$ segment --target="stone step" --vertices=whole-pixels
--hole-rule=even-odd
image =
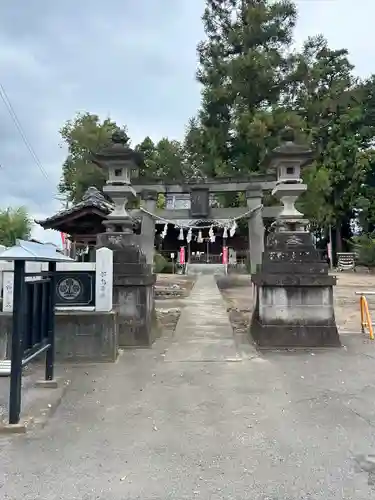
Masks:
[[[10,376],[11,370],[11,361],[9,360],[0,360],[0,376]]]

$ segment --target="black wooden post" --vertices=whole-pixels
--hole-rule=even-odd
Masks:
[[[49,262],[49,266],[48,268],[50,281],[49,286],[49,296],[47,300],[49,301],[47,311],[48,309],[48,316],[47,320],[48,324],[48,342],[50,345],[46,352],[45,380],[53,380],[54,376],[55,347],[55,300],[56,278],[56,262]]]
[[[9,424],[18,424],[20,419],[21,401],[22,369],[23,348],[24,322],[26,300],[25,291],[25,260],[15,260],[14,265],[13,307],[13,324],[11,350],[11,369],[10,384],[9,407]]]

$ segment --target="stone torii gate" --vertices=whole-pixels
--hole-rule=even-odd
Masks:
[[[248,234],[251,272],[255,272],[262,261],[262,254],[264,250],[264,229],[263,218],[274,218],[280,210],[280,207],[262,207],[263,191],[271,191],[275,185],[275,175],[255,175],[249,180],[234,180],[226,178],[220,179],[209,179],[196,182],[184,182],[180,184],[175,183],[143,181],[136,179],[132,186],[135,192],[141,196],[141,206],[140,213],[142,221],[141,231],[143,244],[143,250],[150,265],[153,261],[155,225],[155,218],[170,221],[175,221],[175,225],[185,229],[194,226],[194,221],[226,220],[230,222],[242,217],[246,218],[248,222]],[[247,208],[215,208],[210,206],[210,197],[216,193],[245,192],[247,203]],[[182,199],[181,195],[186,195],[182,206],[174,208],[169,208],[168,199],[175,197]],[[156,204],[159,193],[165,194],[167,205],[165,209],[157,209]],[[134,215],[139,211],[133,211]]]
[[[155,219],[178,221],[177,227],[193,227],[195,222],[225,221],[229,224],[239,218],[248,218],[248,235],[251,270],[253,274],[261,263],[264,246],[264,218],[276,218],[282,207],[263,207],[263,192],[272,190],[276,184],[276,172],[272,171],[265,174],[253,174],[245,179],[218,178],[210,179],[183,180],[182,182],[172,182],[143,180],[133,175],[144,161],[141,155],[129,148],[125,137],[114,134],[112,144],[93,156],[93,162],[109,170],[109,178],[103,190],[113,199],[114,209],[104,223],[108,232],[123,232],[124,220],[128,227],[132,218],[141,218],[141,236],[139,241],[142,252],[145,256],[147,265],[153,265],[154,249]],[[214,208],[210,202],[216,194],[245,192],[248,208]],[[171,208],[167,200],[177,196],[186,195],[185,203],[182,207]],[[141,200],[141,209],[133,210],[127,208],[128,202],[139,196]],[[164,194],[167,201],[166,209],[161,210],[156,207],[158,194]]]

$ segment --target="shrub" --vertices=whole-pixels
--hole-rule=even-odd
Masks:
[[[154,258],[154,272],[157,274],[162,273],[164,269],[165,269],[168,263],[166,259],[159,253],[155,253]]]
[[[174,271],[175,273],[175,269],[176,265],[171,262],[167,261],[166,264],[163,269],[163,273],[168,274],[173,274]]]

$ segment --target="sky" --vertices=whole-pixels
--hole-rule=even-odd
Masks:
[[[34,219],[45,218],[60,209],[56,187],[61,174],[61,166],[66,153],[59,136],[59,130],[66,120],[73,118],[77,112],[92,112],[104,118],[109,116],[118,123],[126,124],[134,145],[148,135],[155,141],[163,137],[182,139],[188,119],[194,115],[199,106],[200,89],[194,78],[196,67],[196,45],[204,37],[201,19],[205,0],[66,0],[59,2],[48,0],[14,0],[0,3],[0,84],[4,88],[26,138],[36,155],[36,159],[26,146],[4,103],[0,99],[0,208],[25,205]],[[323,33],[332,48],[347,48],[358,75],[364,77],[375,72],[375,44],[371,43],[375,13],[375,2],[370,0],[296,0],[300,18],[295,33],[296,46],[300,46],[307,37]],[[42,240],[60,243],[59,233],[34,226],[33,236]]]

